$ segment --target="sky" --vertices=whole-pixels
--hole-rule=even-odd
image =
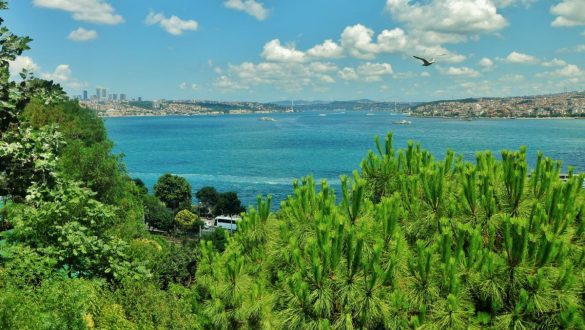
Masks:
[[[410,102],[476,97],[534,95],[585,89],[585,0],[209,0],[9,0],[10,10],[0,13],[6,24],[15,34],[33,37],[31,49],[11,63],[11,72],[16,80],[21,67],[32,69],[37,76],[60,83],[70,95],[79,95],[86,89],[91,96],[97,87],[107,88],[109,93],[126,93],[130,98],[157,99],[194,99],[265,102],[292,99],[315,100],[341,100],[364,99]],[[413,55],[437,59],[435,64],[425,68]]]

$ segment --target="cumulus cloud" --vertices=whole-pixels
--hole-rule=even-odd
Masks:
[[[108,2],[101,0],[34,0],[33,2],[35,6],[66,11],[71,13],[74,20],[83,21],[100,24],[105,24],[114,25],[124,22],[123,16],[116,14],[115,10]]]
[[[35,63],[31,57],[25,56],[17,56],[14,61],[9,61],[9,70],[11,79],[18,79],[19,75],[23,69],[33,72],[39,69],[39,66]]]
[[[94,30],[87,30],[81,27],[79,27],[79,28],[73,31],[68,35],[68,39],[75,41],[87,41],[95,39],[98,37],[98,33]]]
[[[269,10],[266,9],[263,4],[258,2],[254,0],[228,0],[224,2],[224,6],[228,8],[244,12],[254,17],[259,20],[265,20],[269,14]]]
[[[434,39],[443,39],[440,41],[453,43],[465,41],[470,37],[476,37],[481,34],[497,32],[507,26],[507,22],[504,17],[497,12],[497,7],[492,1],[480,0],[431,0],[424,3],[413,3],[409,0],[387,0],[386,8],[391,14],[394,20],[406,24],[412,34],[424,35],[430,33]]]
[[[183,90],[186,90],[190,88],[190,89],[194,91],[199,90],[199,86],[196,84],[195,83],[189,84],[187,82],[183,82],[179,84],[179,88]]]
[[[324,62],[301,63],[295,62],[263,62],[257,63],[246,62],[236,65],[229,65],[225,75],[220,76],[213,86],[226,90],[249,88],[255,86],[271,86],[281,90],[290,91],[300,91],[307,87],[315,88],[319,88],[331,83],[335,83],[333,76],[339,69],[335,64]]]
[[[514,64],[534,64],[539,62],[539,60],[535,57],[531,55],[526,54],[513,51],[504,59],[499,59],[504,62]]]
[[[62,85],[64,87],[77,90],[87,87],[87,83],[80,81],[74,77],[73,78],[72,72],[68,64],[59,64],[53,72],[47,72],[41,73],[40,77],[47,80],[51,80]]]
[[[429,72],[425,71],[421,73],[420,76],[426,78],[431,77],[431,74]]]
[[[567,27],[585,25],[585,2],[582,0],[562,0],[559,4],[552,6],[550,10],[551,14],[556,16],[555,20],[551,24],[552,26],[557,27]]]
[[[556,70],[542,73],[537,75],[537,76],[542,77],[547,77],[568,78],[582,78],[584,77],[584,73],[577,65],[571,64],[566,64],[566,65]]]
[[[342,80],[351,81],[357,80],[359,77],[354,68],[348,67],[344,67],[344,68],[338,71],[338,75]]]
[[[170,17],[166,17],[163,13],[150,12],[146,18],[145,23],[149,25],[159,24],[164,30],[173,35],[177,36],[181,35],[186,31],[196,31],[198,28],[198,22],[194,20],[184,20],[174,15]]]
[[[549,61],[545,61],[540,64],[545,67],[549,67],[564,66],[568,64],[563,60],[555,58],[553,60]]]
[[[467,67],[451,67],[444,69],[446,68],[439,67],[439,70],[442,74],[454,76],[461,76],[474,78],[480,76],[479,72],[471,68]]]
[[[343,48],[336,43],[329,39],[327,39],[321,44],[317,45],[313,47],[307,51],[307,55],[317,58],[339,58],[343,56]]]
[[[439,45],[436,40],[432,41],[434,44],[421,40],[421,36],[416,36],[408,35],[402,28],[395,28],[391,30],[386,29],[381,32],[374,38],[375,34],[373,30],[361,24],[357,24],[345,28],[341,35],[341,46],[352,56],[361,59],[370,60],[374,59],[378,54],[400,54],[409,55],[414,53],[429,57],[438,56],[442,56],[442,61],[453,63],[464,61],[466,56],[451,53],[446,49]]]
[[[494,62],[489,58],[485,57],[481,59],[478,64],[480,66],[486,70],[490,70],[493,68],[494,64]]]
[[[269,61],[282,62],[303,62],[307,60],[305,53],[301,51],[295,49],[294,45],[284,46],[281,44],[279,39],[273,39],[264,45],[262,56],[265,60]]]
[[[357,67],[357,71],[358,75],[362,77],[366,82],[378,81],[382,80],[383,76],[387,75],[391,75],[393,72],[391,64],[385,63],[372,63],[369,62],[362,64]]]

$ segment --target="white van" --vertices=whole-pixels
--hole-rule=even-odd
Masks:
[[[214,218],[214,222],[215,228],[222,228],[229,231],[230,232],[234,232],[237,228],[237,223],[242,219],[239,217],[219,216]]]

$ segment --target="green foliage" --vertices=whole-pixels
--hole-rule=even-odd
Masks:
[[[168,208],[172,209],[175,213],[183,209],[190,209],[191,201],[192,197],[191,192],[191,187],[185,178],[167,173],[163,175],[159,178],[154,186],[154,193]]]
[[[188,210],[185,209],[178,212],[175,217],[175,220],[180,229],[187,231],[198,230],[198,229],[200,222],[198,217],[194,214]]]
[[[463,162],[462,158],[449,151],[443,160],[435,161],[431,154],[411,142],[405,150],[394,151],[390,134],[383,149],[377,142],[378,155],[371,152],[362,163],[362,172],[341,179],[341,199],[338,203],[327,182],[322,182],[319,190],[311,178],[295,181],[293,194],[283,203],[276,216],[269,212],[269,201],[259,200],[258,207],[245,214],[234,236],[228,237],[224,252],[220,253],[207,238],[202,244],[195,288],[207,327],[215,328],[347,329],[352,328],[377,329],[430,328],[434,329],[503,328],[583,328],[582,299],[585,254],[583,215],[585,200],[582,188],[584,177],[571,174],[567,182],[560,182],[556,163],[541,157],[529,180],[524,148],[517,152],[503,152],[503,160],[497,162],[489,152],[478,153],[475,164]]]
[[[142,267],[132,262],[126,255],[127,245],[118,238],[108,236],[107,231],[115,222],[115,208],[105,205],[93,199],[93,193],[87,189],[80,187],[78,183],[66,181],[59,182],[54,189],[40,188],[33,185],[27,198],[27,206],[14,211],[13,219],[14,229],[9,238],[12,241],[32,247],[39,255],[48,257],[56,260],[56,269],[65,270],[69,276],[75,277],[80,276],[102,276],[116,279],[120,279],[126,276],[141,277],[148,276],[148,272]]]
[[[155,196],[145,195],[143,200],[144,206],[144,210],[145,222],[151,226],[160,230],[167,231],[171,231],[174,226],[174,220],[172,212]]]
[[[55,126],[47,126],[38,131],[31,128],[18,128],[5,133],[0,141],[0,196],[8,196],[12,198],[23,199],[26,195],[27,189],[34,183],[44,186],[50,187],[55,183],[57,175],[55,169],[57,161],[57,155],[64,146],[64,141],[62,135]]]
[[[235,192],[227,192],[219,194],[218,201],[214,208],[214,215],[233,215],[238,214],[245,211],[245,209],[242,205],[240,200]]]
[[[203,206],[204,207],[211,212],[215,207],[217,204],[219,200],[219,194],[215,188],[209,186],[205,186],[197,191],[196,196],[196,197]]]

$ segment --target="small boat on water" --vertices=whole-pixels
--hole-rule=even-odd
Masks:
[[[259,118],[258,119],[258,120],[263,121],[277,121],[274,118],[270,117],[261,117]]]
[[[407,120],[403,120],[405,119],[398,121],[394,121],[393,124],[405,125],[409,125],[413,122]]]
[[[327,115],[326,114],[322,113],[318,115],[321,116],[323,117]]]
[[[372,113],[367,113],[366,116],[373,116],[376,114]]]

